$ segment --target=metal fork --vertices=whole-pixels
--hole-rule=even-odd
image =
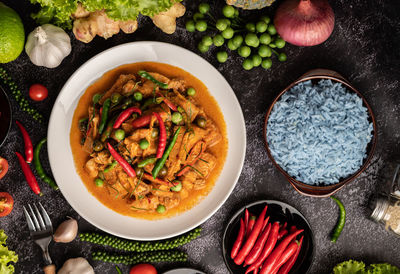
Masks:
[[[32,205],[28,204],[29,213],[25,206],[23,208],[26,219],[30,233],[31,237],[36,244],[40,246],[43,252],[44,261],[46,266],[43,269],[46,274],[50,274],[55,273],[55,265],[53,265],[49,253],[48,246],[52,239],[53,233],[53,228],[52,223],[46,211],[40,202],[39,203],[40,212],[36,204]]]

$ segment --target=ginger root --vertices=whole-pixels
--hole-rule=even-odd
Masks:
[[[186,10],[184,6],[180,3],[175,3],[170,9],[164,12],[162,12],[152,17],[153,23],[164,32],[168,34],[171,34],[175,32],[176,28],[176,18],[180,17],[184,15]]]
[[[96,35],[98,35],[106,39],[109,38],[115,34],[119,33],[120,29],[126,33],[132,33],[137,30],[138,25],[136,20],[119,21],[115,21],[109,18],[106,14],[104,10],[100,11],[96,11],[91,13],[86,17],[77,18],[74,22],[73,27],[73,32],[76,38],[81,41],[87,43],[91,42]],[[77,11],[73,14],[82,14],[82,12],[78,13],[79,5]]]

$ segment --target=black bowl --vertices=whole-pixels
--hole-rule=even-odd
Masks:
[[[12,117],[11,108],[9,100],[5,92],[1,86],[0,87],[0,146],[3,144],[8,134],[11,127],[11,123]]]
[[[283,202],[272,200],[260,200],[252,203],[242,208],[237,212],[233,216],[228,223],[224,232],[222,244],[222,248],[224,260],[227,267],[231,273],[245,273],[246,267],[236,265],[230,256],[230,252],[238,234],[240,224],[240,220],[244,215],[246,207],[249,211],[249,212],[258,216],[266,205],[268,205],[266,216],[270,216],[269,222],[273,222],[277,221],[281,223],[287,222],[289,227],[293,225],[300,229],[304,229],[304,232],[300,235],[304,235],[302,247],[297,260],[290,272],[292,274],[297,273],[302,274],[307,273],[312,263],[314,256],[314,234],[308,222],[302,214],[295,208]]]

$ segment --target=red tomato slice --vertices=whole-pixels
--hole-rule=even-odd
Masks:
[[[33,84],[29,89],[29,95],[32,100],[37,101],[41,101],[47,98],[48,94],[48,91],[46,87],[40,84]]]
[[[9,165],[8,166],[8,161],[5,159],[0,157],[0,179],[1,179],[5,176],[8,171]]]
[[[136,265],[131,268],[129,273],[132,274],[157,274],[157,270],[156,269],[153,265],[149,264],[140,264]]]
[[[14,201],[10,194],[6,192],[0,192],[0,217],[4,217],[10,214],[13,208],[14,202]]]

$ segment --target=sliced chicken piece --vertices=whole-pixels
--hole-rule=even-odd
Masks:
[[[135,90],[136,83],[132,80],[129,80],[128,82],[124,84],[122,88],[121,93],[124,96],[129,96],[133,94]]]
[[[178,105],[182,107],[185,111],[188,116],[190,121],[193,122],[200,110],[197,106],[183,96],[177,91],[174,90],[175,96],[172,100]]]
[[[193,185],[193,189],[195,190],[199,190],[205,188],[206,184],[206,181],[204,180],[196,180]]]
[[[174,197],[159,197],[159,202],[165,206],[167,210],[175,207],[179,204],[180,200],[180,197],[177,195],[172,196]]]
[[[151,193],[156,196],[161,197],[173,197],[174,193],[170,191],[170,187],[165,185],[154,185],[151,190]]]
[[[198,178],[204,179],[207,178],[210,173],[215,166],[216,164],[216,157],[213,155],[209,153],[206,152],[202,154],[201,159],[203,160],[198,160],[194,165],[195,170],[198,175]],[[199,174],[200,172],[201,174],[201,175]]]
[[[127,199],[127,201],[130,205],[132,210],[141,211],[152,211],[156,209],[159,203],[159,199],[155,196],[150,194],[144,197],[136,198],[135,200],[131,199]]]
[[[136,81],[136,77],[132,74],[121,74],[110,89],[105,93],[100,101],[100,104],[103,104],[105,100],[111,96],[113,92],[114,93],[119,93],[124,85],[126,83],[130,80]]]
[[[95,178],[93,177],[97,177],[99,168],[100,165],[96,163],[95,159],[93,158],[92,157],[85,165],[85,169],[88,173],[90,177]]]
[[[207,144],[210,148],[211,147],[217,144],[222,140],[222,136],[218,128],[215,124],[211,119],[209,119],[207,120],[206,129],[207,132],[203,139]]]
[[[186,89],[186,84],[185,80],[176,78],[173,78],[175,79],[171,79],[168,83],[168,86],[169,88],[180,92],[184,92]]]
[[[113,158],[108,151],[102,151],[98,153],[97,152],[94,156],[94,159],[97,164],[103,165],[107,165],[112,163],[113,159]]]

